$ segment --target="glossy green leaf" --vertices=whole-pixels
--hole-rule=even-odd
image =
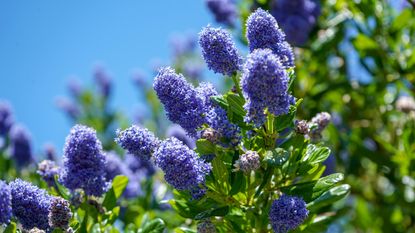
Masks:
[[[215,144],[206,139],[200,139],[196,141],[196,151],[201,155],[206,155],[215,154]]]
[[[350,185],[346,184],[345,184],[338,186],[334,187],[329,190],[325,192],[320,196],[318,198],[307,204],[307,208],[311,211],[314,211],[324,206],[329,205],[345,197],[349,194],[350,190]]]
[[[10,222],[6,228],[4,232],[5,233],[16,233],[17,231],[16,223],[12,222]]]
[[[143,227],[138,230],[138,233],[163,233],[166,227],[166,226],[163,220],[159,218],[152,220],[144,225]]]
[[[282,166],[288,159],[290,155],[290,153],[286,150],[282,148],[276,148],[276,149],[268,151],[266,151],[264,157],[263,161],[267,163],[269,166],[278,167]]]
[[[103,206],[108,210],[110,210],[114,208],[118,199],[122,194],[126,187],[128,183],[128,177],[119,175],[114,178],[112,182],[112,186],[110,190],[106,193],[103,203]]]
[[[196,215],[195,218],[196,220],[200,220],[208,217],[217,216],[225,216],[229,211],[229,206],[225,206],[223,207],[207,210]]]

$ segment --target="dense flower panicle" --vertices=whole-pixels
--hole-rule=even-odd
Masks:
[[[183,64],[183,74],[191,80],[195,81],[196,80],[200,80],[202,76],[204,69],[204,65],[199,63],[187,61]]]
[[[281,27],[284,31],[287,37],[287,41],[292,44],[300,46],[306,43],[308,39],[309,34],[315,25],[320,14],[320,5],[317,0],[281,0],[274,2],[271,12],[276,19],[279,23]]]
[[[273,201],[269,214],[269,220],[272,227],[275,233],[285,233],[291,230],[296,228],[303,223],[303,222],[307,217],[309,212],[306,208],[306,204],[302,198],[298,197],[294,197],[283,194],[279,199]]]
[[[49,160],[44,160],[38,164],[38,167],[37,172],[42,178],[50,187],[55,186],[55,176],[60,174],[61,170],[59,166],[53,161]]]
[[[12,211],[13,215],[22,225],[24,229],[31,229],[36,227],[40,229],[45,230],[49,229],[48,217],[51,200],[52,198],[47,194],[45,190],[40,189],[28,182],[18,179],[17,179],[9,184],[11,190],[12,198]]]
[[[72,217],[72,213],[71,211],[69,202],[64,199],[60,197],[53,197],[51,201],[50,207],[50,211],[48,217],[49,225],[53,228],[67,229],[69,226],[70,221]]]
[[[206,121],[205,116],[206,108],[204,99],[192,85],[186,81],[183,76],[175,73],[173,69],[168,67],[159,69],[159,72],[154,81],[153,87],[156,92],[159,99],[164,106],[165,110],[166,110],[168,119],[174,123],[178,124],[186,130],[189,135],[195,137],[198,128],[200,128]]]
[[[214,28],[207,26],[200,32],[199,37],[199,43],[202,49],[202,54],[204,59],[208,66],[208,68],[212,70],[216,73],[220,73],[224,75],[231,75],[240,70],[242,60],[232,39],[230,34],[226,30],[219,28]]]
[[[229,26],[233,26],[235,22],[237,15],[237,8],[235,3],[231,0],[206,0],[206,4],[209,10],[214,14],[215,18],[215,19],[218,23],[222,23]]]
[[[173,124],[169,126],[167,130],[166,135],[167,138],[172,137],[174,137],[180,140],[181,141],[191,149],[194,149],[195,145],[195,139],[190,137],[186,134],[186,132],[181,126],[176,124]]]
[[[312,118],[311,123],[313,123],[317,125],[319,131],[321,131],[325,129],[327,127],[331,120],[331,115],[329,113],[325,112],[320,112],[322,113],[318,113],[316,116]]]
[[[214,224],[209,220],[204,220],[199,223],[198,222],[197,229],[197,233],[215,233],[217,232]]]
[[[0,225],[3,224],[7,224],[9,223],[12,216],[12,202],[11,190],[10,188],[4,181],[0,180]]]
[[[28,232],[29,233],[46,233],[46,231],[40,229],[35,227],[35,228],[30,229]]]
[[[71,79],[70,79],[67,85],[67,88],[69,92],[73,97],[77,98],[81,96],[83,89],[82,91],[82,87],[78,80],[74,78],[73,78]]]
[[[170,41],[170,43],[173,49],[173,54],[175,57],[179,57],[193,52],[195,50],[197,43],[197,38],[194,36],[196,35],[188,35],[183,37],[179,36],[173,36]]]
[[[142,128],[136,125],[134,125],[124,130],[117,129],[117,137],[115,140],[122,148],[128,151],[128,152],[137,156],[141,156],[148,159],[151,155],[157,146],[159,141],[152,132],[145,128]]]
[[[97,84],[101,95],[106,98],[111,94],[112,85],[110,76],[101,68],[97,68],[95,71],[94,75],[95,81]]]
[[[259,154],[255,151],[247,151],[246,153],[241,155],[240,158],[236,161],[235,166],[237,170],[240,170],[245,173],[249,173],[252,171],[254,171],[260,168],[260,158]]]
[[[105,176],[107,181],[112,181],[115,176],[120,175],[125,175],[127,176],[131,174],[131,172],[128,167],[127,164],[124,164],[120,157],[115,153],[113,152],[107,152],[106,155],[106,166],[105,171],[106,175]]]
[[[165,180],[176,189],[181,190],[190,190],[204,184],[206,175],[210,172],[211,168],[210,164],[203,162],[193,150],[191,150],[180,141],[173,137],[162,142],[154,154],[155,161],[156,165],[162,169],[165,174]]]
[[[304,120],[300,120],[295,122],[295,132],[299,134],[305,135],[309,133],[309,129],[308,122]]]
[[[412,112],[410,111],[415,111],[415,101],[413,97],[409,96],[400,96],[397,100],[395,104],[397,110],[400,111],[407,113]]]
[[[8,133],[12,126],[14,122],[14,121],[11,108],[9,103],[0,100],[0,136],[4,136]]]
[[[18,167],[23,167],[31,163],[33,160],[32,152],[31,137],[28,131],[23,126],[19,125],[14,125],[11,130],[10,132],[11,148],[11,154],[16,163]]]
[[[246,24],[247,28],[246,36],[248,40],[249,46],[250,51],[252,52],[256,49],[271,49],[273,53],[279,57],[280,61],[284,67],[294,67],[294,57],[291,46],[285,41],[285,36],[284,32],[280,29],[277,22],[273,16],[267,12],[259,8],[253,13],[249,17]]]
[[[208,123],[220,136],[230,140],[233,145],[237,144],[239,142],[241,138],[240,133],[240,128],[236,125],[230,122],[227,115],[226,111],[219,106],[215,105],[211,110],[208,115]]]
[[[266,118],[264,111],[266,109],[271,113],[275,115],[280,115],[288,113],[290,105],[294,102],[294,98],[288,93],[288,88],[289,76],[277,57],[268,49],[258,49],[249,54],[244,69],[241,81],[241,85],[243,94],[247,101],[244,107],[247,112],[245,119],[248,122],[253,121],[255,125],[259,126],[265,122]]]
[[[76,125],[71,129],[70,133],[66,139],[63,158],[63,171],[60,178],[60,182],[64,184],[64,186],[71,190],[79,189],[83,189],[87,195],[101,196],[106,190],[108,185],[105,180],[105,173],[106,159],[102,151],[102,146],[96,135],[95,130],[86,126],[80,125]]]
[[[154,175],[155,171],[155,167],[152,161],[144,158],[135,156],[131,154],[126,154],[124,160],[124,162],[133,173],[136,173],[141,174],[145,176],[150,176]]]
[[[219,132],[212,128],[207,128],[202,131],[201,136],[202,139],[205,139],[215,144],[219,142],[219,141],[222,136]]]

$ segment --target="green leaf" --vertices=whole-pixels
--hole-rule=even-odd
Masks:
[[[244,111],[243,105],[245,104],[245,100],[240,96],[237,94],[230,92],[225,96],[229,105],[228,107],[231,111],[240,116],[244,117],[246,114],[245,109]]]
[[[409,8],[405,8],[407,9],[403,9],[400,13],[399,16],[396,17],[392,23],[391,29],[394,31],[398,31],[402,29],[407,26],[408,26],[408,21],[409,23],[412,16],[411,9]]]
[[[373,50],[377,49],[378,48],[378,44],[371,38],[363,34],[359,34],[353,41],[353,43],[355,47],[358,51]]]
[[[222,96],[212,96],[211,99],[214,103],[216,103],[221,107],[224,109],[227,109],[229,105],[228,104],[227,100]]]
[[[65,199],[69,200],[70,198],[70,194],[69,190],[64,187],[64,186],[59,183],[58,179],[58,175],[55,175],[54,178],[55,184],[58,192],[60,196],[64,198]]]
[[[314,211],[324,206],[329,205],[345,197],[349,194],[350,190],[350,185],[346,184],[344,184],[339,186],[331,188],[331,189],[325,192],[319,197],[311,202],[307,204],[307,209],[311,210],[309,211]]]
[[[288,114],[281,115],[276,117],[274,121],[274,128],[279,132],[287,128],[288,127],[292,127],[294,124],[294,120],[296,113],[296,109],[298,109],[294,106],[290,106],[290,109]]]
[[[200,139],[196,141],[196,150],[200,155],[204,155],[215,154],[215,145],[213,143],[206,139]]]
[[[17,223],[11,222],[10,223],[5,230],[4,233],[16,233],[17,229],[16,224]]]
[[[138,233],[161,233],[165,231],[166,226],[163,220],[159,218],[152,220],[144,225],[143,227],[138,230]]]
[[[330,154],[330,149],[326,147],[323,147],[317,146],[313,144],[309,144],[306,149],[305,155],[303,156],[302,161],[307,163],[313,165],[317,164],[326,160]]]
[[[263,160],[270,166],[275,167],[279,167],[283,165],[288,159],[290,155],[290,153],[284,149],[282,148],[276,148],[276,149],[268,151],[265,152],[264,158]]]
[[[223,207],[217,208],[204,211],[196,215],[195,218],[197,220],[206,219],[204,218],[215,216],[225,216],[229,211],[229,206],[225,206]]]
[[[110,190],[106,193],[103,203],[103,206],[108,210],[109,210],[113,209],[116,205],[117,200],[122,194],[126,187],[128,183],[128,177],[119,175],[114,178],[112,182],[112,186]]]
[[[235,176],[231,184],[231,189],[228,195],[231,196],[237,194],[239,191],[244,189],[245,188],[246,180],[245,176],[241,171],[233,173],[231,174]]]

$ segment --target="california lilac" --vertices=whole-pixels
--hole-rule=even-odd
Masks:
[[[263,49],[267,48],[272,50],[274,54],[275,54],[279,57],[280,61],[284,67],[294,67],[294,57],[291,46],[285,41],[285,36],[284,32],[280,29],[277,22],[273,16],[267,12],[259,8],[253,13],[248,17],[246,25],[247,29],[246,36],[248,40],[249,46],[250,51],[252,52],[256,49]]]
[[[309,133],[309,129],[308,122],[304,120],[300,120],[295,122],[295,132],[299,134],[305,135]]]
[[[31,229],[35,227],[40,229],[45,230],[49,229],[48,217],[51,200],[52,198],[47,194],[45,190],[40,189],[28,182],[24,181],[20,179],[17,179],[9,184],[11,190],[12,196],[12,209],[13,215],[22,225],[24,229]]]
[[[190,83],[188,83],[182,75],[176,74],[174,70],[168,67],[160,68],[159,72],[154,81],[153,87],[156,92],[159,99],[164,106],[165,110],[166,110],[168,119],[174,123],[178,124],[186,130],[189,135],[195,137],[198,128],[200,128],[206,121],[205,115],[206,109],[204,98],[200,95]]]
[[[56,104],[58,108],[59,108],[68,115],[71,119],[75,120],[76,119],[80,116],[81,112],[80,108],[74,103],[70,101],[70,100],[63,97],[60,97],[56,99]]]
[[[70,94],[75,98],[77,98],[81,96],[83,89],[82,91],[82,87],[79,81],[80,80],[74,79],[76,78],[71,78],[68,83],[67,86],[67,88]]]
[[[281,27],[284,31],[287,37],[287,41],[292,44],[301,46],[307,42],[309,34],[315,25],[320,14],[320,6],[317,0],[279,0],[274,2],[271,12],[276,19],[279,23]]]
[[[329,113],[325,112],[320,112],[322,113],[318,113],[315,117],[312,118],[311,122],[318,125],[319,130],[322,130],[326,128],[330,122],[331,120],[331,115]]]
[[[240,140],[241,136],[240,135],[240,128],[236,125],[230,122],[228,118],[227,114],[225,110],[219,106],[215,104],[214,106],[208,114],[208,124],[221,136],[231,141],[229,142],[233,145],[237,144]]]
[[[98,85],[99,91],[102,96],[106,98],[111,94],[112,85],[110,76],[107,74],[103,68],[97,68],[94,75],[96,84]]]
[[[44,160],[38,164],[38,168],[37,172],[42,178],[50,187],[55,186],[55,176],[58,176],[60,173],[60,168],[54,161],[48,160]]]
[[[198,223],[197,228],[197,233],[215,233],[217,232],[214,224],[209,220],[202,220],[202,221]]]
[[[205,183],[205,176],[209,173],[211,168],[210,165],[201,160],[195,152],[191,150],[180,141],[174,137],[162,141],[160,145],[155,152],[154,155],[156,165],[162,169],[165,175],[165,180],[176,189],[181,190],[191,190]]]
[[[252,171],[254,171],[260,168],[260,158],[259,154],[255,151],[248,151],[241,155],[240,155],[239,159],[235,162],[235,166],[237,170],[240,170],[245,173],[249,173]]]
[[[247,101],[244,107],[247,112],[245,119],[248,122],[252,121],[257,126],[261,125],[265,122],[266,116],[264,112],[266,109],[271,113],[275,115],[280,115],[288,113],[290,105],[294,102],[294,98],[288,93],[288,84],[289,78],[287,73],[281,64],[277,56],[273,54],[271,50],[267,49],[258,49],[249,54],[244,69],[241,81],[241,83],[243,94]]]
[[[236,4],[232,1],[234,0],[206,0],[206,4],[210,11],[214,14],[215,18],[215,19],[218,23],[222,23],[229,26],[233,26],[235,22],[237,14],[237,9]]]
[[[187,134],[186,136],[186,132],[180,125],[174,124],[173,124],[169,126],[167,130],[166,135],[167,138],[172,137],[174,137],[180,140],[181,141],[191,149],[193,149],[195,146],[195,139],[190,137]]]
[[[179,36],[173,36],[170,41],[170,43],[173,49],[173,55],[176,57],[182,56],[193,52],[196,47],[197,42],[196,41],[195,35],[188,35],[183,37]]]
[[[132,172],[137,174],[137,173],[141,174],[145,176],[152,176],[155,172],[155,168],[152,161],[141,157],[135,156],[131,154],[126,154],[124,160],[124,162]]]
[[[31,137],[27,129],[20,125],[13,125],[13,126],[10,132],[11,148],[11,154],[17,165],[19,168],[26,166],[32,162],[33,160],[32,152]]]
[[[128,152],[137,156],[141,156],[148,159],[151,155],[157,146],[159,141],[152,132],[145,128],[142,128],[136,125],[134,125],[124,130],[117,129],[117,137],[115,140],[122,148],[128,151]]]
[[[87,195],[101,196],[107,190],[107,184],[105,180],[105,172],[106,160],[104,155],[103,155],[101,142],[97,138],[95,130],[86,126],[80,125],[75,125],[71,130],[69,135],[67,136],[64,149],[63,162],[63,171],[60,178],[60,182],[64,184],[64,186],[71,190],[79,189],[83,189]]]
[[[56,151],[54,146],[53,145],[53,144],[48,143],[44,145],[43,150],[47,160],[56,161]]]
[[[283,194],[281,197],[273,202],[269,214],[269,220],[272,227],[275,233],[285,233],[289,231],[298,227],[307,217],[309,212],[306,208],[306,204],[302,198],[298,197],[294,197]]]
[[[9,223],[12,216],[12,202],[11,204],[12,199],[11,192],[10,188],[4,181],[0,180],[0,225],[3,224],[7,224]]]
[[[47,233],[45,231],[35,227],[35,228],[30,229],[28,232],[29,233]]]
[[[213,143],[218,143],[221,137],[222,137],[220,133],[214,129],[212,128],[207,128],[202,131],[201,136],[202,139],[205,139]]]
[[[12,126],[14,122],[14,121],[10,105],[7,102],[3,101],[0,100],[0,136],[4,136],[8,133]]]
[[[230,34],[226,30],[219,28],[214,28],[207,26],[200,32],[199,37],[199,43],[202,49],[203,58],[207,64],[209,69],[213,70],[216,73],[220,73],[224,75],[232,75],[240,69],[241,65],[241,58],[233,41]]]
[[[204,195],[205,197],[206,191],[207,193],[207,189],[203,184],[203,187],[198,187],[200,186],[195,187],[190,190],[190,195],[192,196],[192,200],[200,200]]]
[[[60,197],[53,197],[51,201],[50,207],[50,211],[48,217],[48,219],[50,227],[55,228],[59,228],[65,230],[69,228],[69,224],[72,217],[72,213],[70,207],[69,202],[64,199]]]

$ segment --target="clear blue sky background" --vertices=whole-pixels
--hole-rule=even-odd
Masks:
[[[131,82],[131,73],[138,68],[150,71],[151,61],[158,58],[167,62],[170,56],[169,39],[173,34],[185,32],[196,32],[213,20],[205,7],[203,0],[177,0],[143,1],[139,0],[109,1],[105,0],[73,1],[52,0],[34,1],[0,1],[0,99],[7,99],[13,106],[16,121],[23,123],[31,132],[36,152],[40,152],[45,142],[53,142],[57,147],[57,151],[61,152],[65,137],[70,129],[70,124],[65,115],[55,107],[55,98],[66,94],[66,85],[69,76],[77,76],[83,84],[91,84],[93,68],[100,63],[112,75],[115,85],[113,104],[131,114],[134,106],[138,104],[137,93]]]

